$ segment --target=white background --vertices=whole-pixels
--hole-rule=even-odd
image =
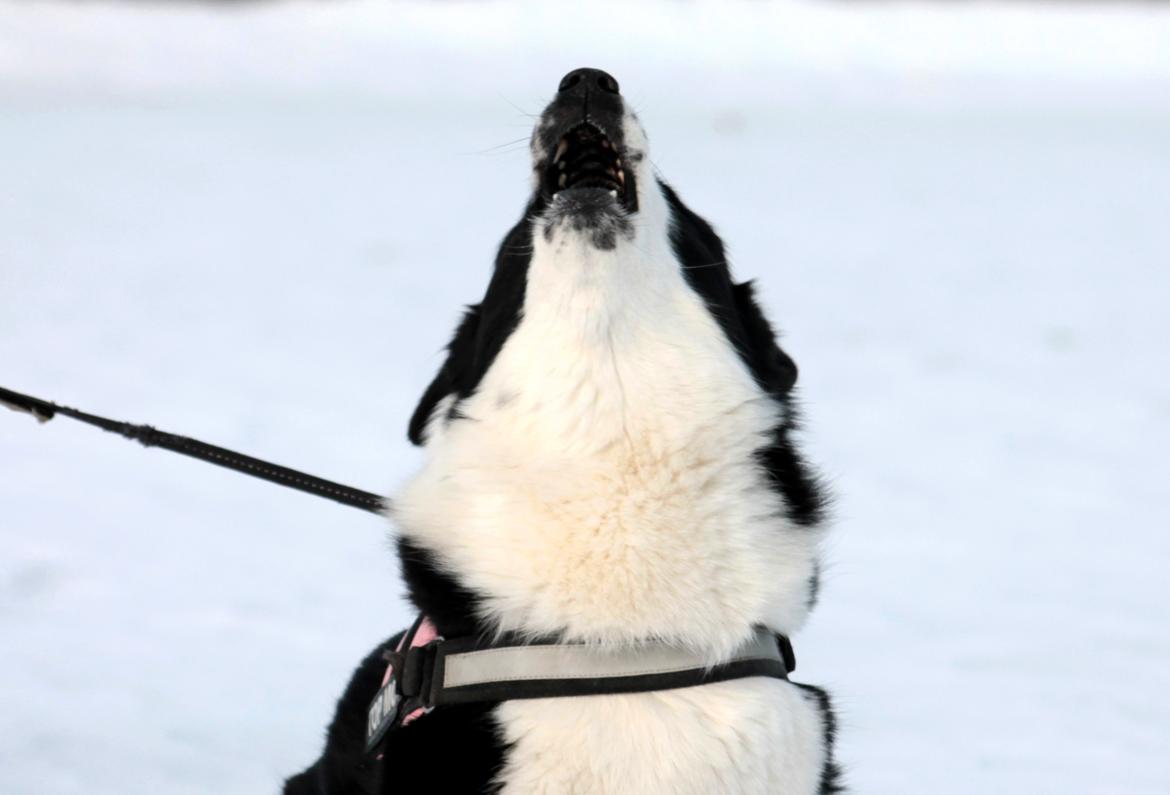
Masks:
[[[824,600],[796,642],[800,679],[831,687],[842,717],[840,756],[857,793],[1170,793],[1170,523],[1165,498],[1170,477],[1170,12],[1155,5],[808,3],[294,3],[221,6],[0,3],[0,385],[190,435],[387,494],[419,463],[404,428],[462,308],[483,292],[496,244],[524,207],[529,163],[522,139],[565,71],[586,64],[611,70],[649,129],[655,165],[727,240],[737,276],[759,280],[764,301],[800,368],[809,450],[839,493]],[[360,656],[409,620],[384,524],[374,517],[58,420],[46,426],[0,412],[0,793],[267,793],[317,755],[334,700]]]

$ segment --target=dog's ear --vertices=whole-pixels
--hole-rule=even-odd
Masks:
[[[480,305],[473,305],[468,307],[447,349],[447,357],[437,374],[424,393],[410,420],[407,438],[415,445],[423,445],[426,429],[437,406],[447,395],[460,392],[460,378],[470,372],[473,362],[480,317]]]
[[[754,376],[770,392],[780,397],[787,395],[796,383],[798,371],[795,362],[779,347],[775,332],[755,300],[753,283],[749,281],[733,286],[733,292],[737,313],[745,331],[744,348]]]

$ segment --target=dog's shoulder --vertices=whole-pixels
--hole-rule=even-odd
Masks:
[[[365,752],[365,730],[367,709],[379,687],[386,668],[384,653],[395,648],[405,633],[400,632],[377,646],[358,665],[338,702],[333,719],[327,731],[325,748],[320,758],[307,769],[287,780],[283,790],[286,795],[334,795],[338,793],[372,793],[376,791],[376,761]]]
[[[413,789],[452,792],[490,792],[504,752],[492,714],[495,704],[455,705],[438,710],[404,729],[392,732],[377,755],[366,751],[367,710],[381,683],[387,664],[383,653],[396,648],[405,633],[401,632],[375,647],[359,664],[340,699],[328,730],[324,752],[314,764],[285,782],[283,795],[371,795],[383,791],[396,791]]]

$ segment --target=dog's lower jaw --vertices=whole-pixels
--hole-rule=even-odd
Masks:
[[[606,190],[590,188],[575,190],[559,194],[551,200],[540,222],[543,228],[542,235],[547,243],[554,243],[558,236],[575,237],[600,251],[611,251],[617,247],[620,238],[630,242],[634,237],[634,220],[621,207],[617,199]]]

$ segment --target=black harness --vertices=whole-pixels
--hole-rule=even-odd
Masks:
[[[367,750],[375,750],[389,732],[420,718],[436,707],[448,705],[528,699],[639,693],[684,688],[749,677],[785,679],[796,667],[791,641],[760,626],[732,655],[717,664],[710,664],[700,655],[681,646],[655,640],[608,647],[520,639],[513,635],[494,640],[472,637],[443,639],[427,617],[420,615],[395,649],[384,654],[388,667],[382,686],[368,707]]]

